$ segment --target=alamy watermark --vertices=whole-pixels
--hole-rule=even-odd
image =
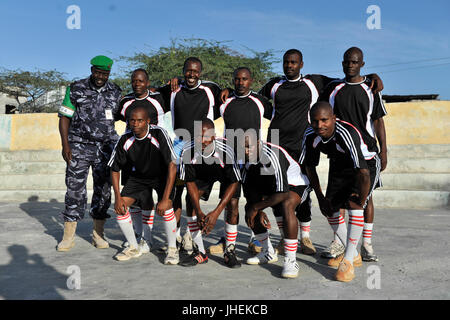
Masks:
[[[366,270],[367,275],[368,275],[366,283],[367,288],[371,290],[376,289],[381,289],[381,271],[379,266],[374,265],[370,265]]]
[[[68,289],[73,290],[80,290],[81,288],[81,270],[79,266],[75,265],[71,265],[67,268],[66,272],[71,275],[67,278],[66,284]]]
[[[366,22],[366,25],[369,30],[377,30],[381,29],[381,10],[379,6],[375,5],[370,5],[369,7],[368,5],[366,12],[368,14],[372,14],[367,18]]]
[[[79,6],[75,5],[71,5],[67,7],[66,12],[67,14],[71,14],[67,17],[66,22],[66,27],[70,30],[77,29],[81,29],[81,10]]]

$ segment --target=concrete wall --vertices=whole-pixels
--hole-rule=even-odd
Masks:
[[[440,144],[450,144],[450,131],[448,127],[450,120],[450,101],[422,101],[418,102],[398,103],[385,104],[389,115],[385,119],[388,145]],[[0,115],[0,150],[57,150],[61,148],[58,126],[58,118],[56,113],[47,114],[42,113],[38,114],[24,114]],[[219,136],[223,134],[223,121],[219,118],[216,122],[216,131]],[[170,114],[166,114],[163,126],[171,130],[171,119]],[[125,127],[123,122],[116,122],[116,129],[119,134],[123,133]],[[266,131],[269,121],[265,121]]]

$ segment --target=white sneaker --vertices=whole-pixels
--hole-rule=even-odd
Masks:
[[[298,277],[299,267],[295,259],[290,259],[286,257],[284,259],[284,263],[282,272],[281,276],[284,278],[296,278]]]
[[[142,238],[139,244],[139,249],[142,254],[145,254],[150,252],[151,248],[152,245],[144,239]]]
[[[254,265],[270,263],[274,263],[278,261],[278,258],[276,252],[272,253],[270,253],[267,251],[263,251],[261,252],[255,256],[248,259],[246,260],[247,264]]]
[[[181,241],[181,250],[183,250],[190,254],[193,252],[193,246],[192,244],[193,240],[190,232],[186,232],[183,236],[182,240]]]
[[[125,249],[120,253],[115,256],[115,259],[119,261],[125,261],[129,260],[133,258],[137,258],[141,256],[142,254],[139,249],[133,247],[129,247]]]
[[[341,244],[335,240],[334,240],[330,243],[329,247],[322,251],[321,256],[324,258],[335,258],[345,252],[345,246]]]
[[[166,265],[177,265],[179,262],[179,255],[178,250],[177,248],[169,247],[167,251],[167,254],[165,258],[164,263]]]
[[[376,262],[379,260],[377,256],[374,253],[374,251],[372,245],[365,242],[363,242],[363,244],[361,246],[361,252],[362,260],[368,262]]]

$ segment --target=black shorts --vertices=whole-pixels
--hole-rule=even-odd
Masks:
[[[149,210],[153,209],[155,203],[154,203],[152,195],[153,190],[155,190],[158,196],[158,202],[163,196],[166,183],[166,179],[164,178],[157,180],[144,182],[140,180],[134,179],[133,177],[129,177],[126,183],[121,192],[121,196],[130,198],[135,199],[135,203],[132,205],[142,209],[143,210]],[[172,201],[174,192],[173,193],[173,189],[169,197]]]
[[[328,184],[326,194],[326,198],[331,201],[333,212],[337,212],[340,208],[348,209],[349,207],[348,202],[352,194],[359,194],[359,189],[357,183],[356,173],[357,169],[349,168],[344,169],[340,168],[335,168],[332,162],[330,160],[330,168],[328,178]],[[370,160],[365,160],[368,166],[370,177],[370,188],[369,193],[363,208],[365,208],[369,199],[372,195],[373,190],[382,186],[380,178],[381,162],[378,156],[376,156]]]
[[[263,200],[263,198],[267,197],[274,193],[272,190],[268,190],[262,186],[259,188],[251,188],[248,184],[246,187],[243,187],[244,195],[246,199],[248,204],[253,204],[259,202]],[[294,186],[290,185],[288,190],[294,192],[300,196],[302,203],[306,200],[308,196],[312,189],[307,185]]]

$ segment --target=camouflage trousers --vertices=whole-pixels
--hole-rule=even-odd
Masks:
[[[82,220],[84,217],[87,205],[87,188],[86,186],[90,168],[92,167],[93,185],[93,193],[90,210],[90,214],[92,218],[102,220],[110,217],[107,211],[111,203],[111,186],[110,169],[107,165],[114,147],[115,143],[114,141],[110,143],[100,144],[70,143],[72,154],[72,159],[66,168],[66,175],[65,182],[67,187],[67,191],[65,197],[65,209],[62,213],[64,221],[70,222]]]

